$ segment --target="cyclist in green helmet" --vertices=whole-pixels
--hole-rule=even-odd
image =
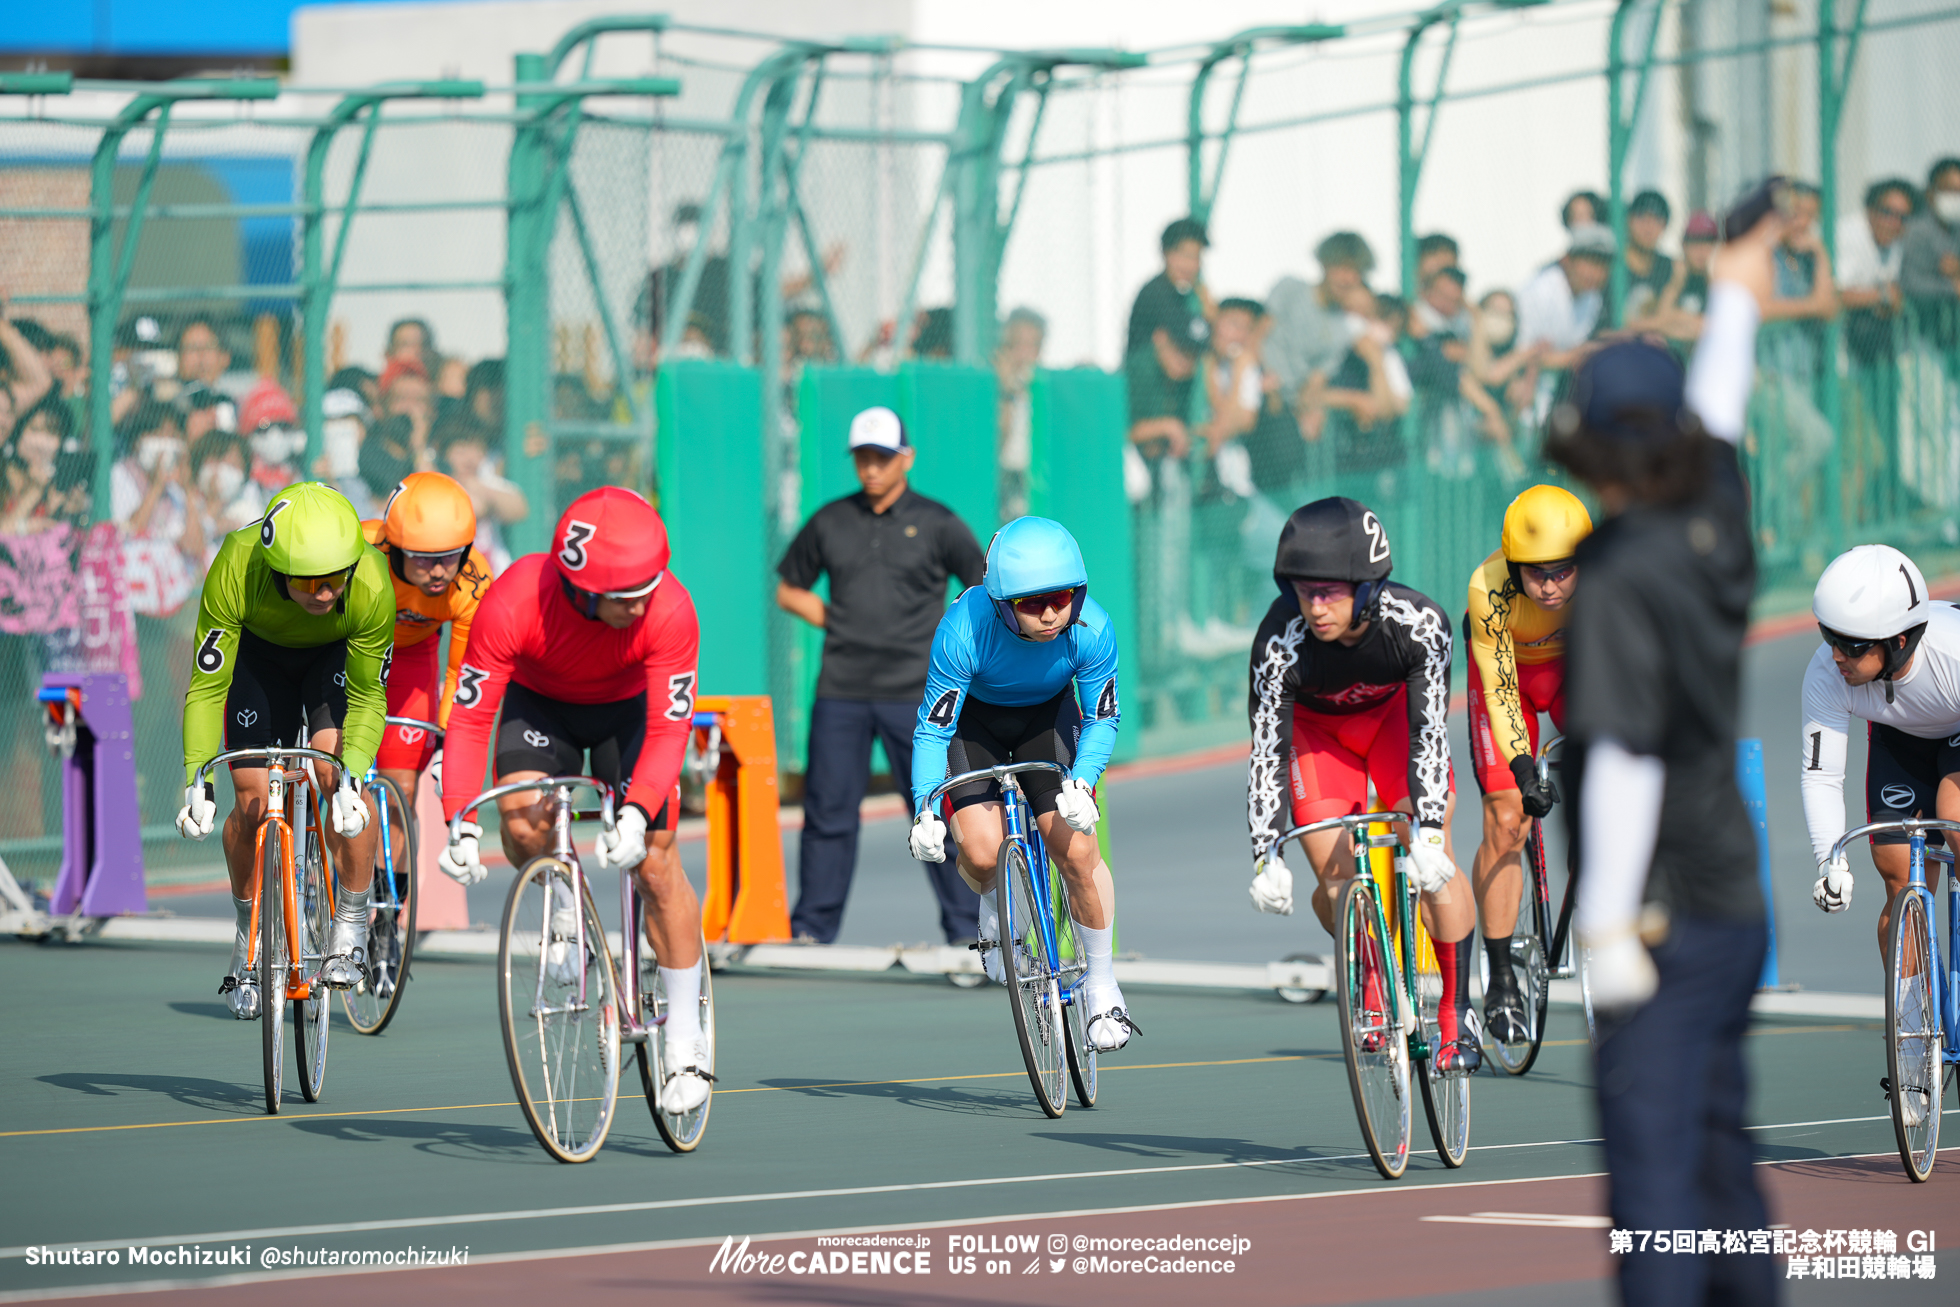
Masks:
[[[325,838],[337,874],[336,913],[321,978],[331,988],[351,988],[365,972],[369,890],[376,837],[370,802],[359,788],[384,731],[386,676],[393,645],[395,603],[388,566],[380,553],[366,543],[357,514],[345,496],[321,483],[298,483],[273,495],[263,519],[226,535],[205,580],[197,625],[193,674],[184,709],[186,799],[176,822],[183,837],[202,840],[216,824],[215,785],[195,786],[196,770],[221,752],[291,742],[303,722],[311,747],[343,757],[342,785],[331,791],[328,769],[316,764],[314,776],[332,816]],[[248,1021],[261,1015],[257,980],[247,975],[255,832],[266,811],[269,793],[266,766],[250,762],[232,766],[236,801],[222,834],[238,925],[231,970],[220,987],[236,1017]]]

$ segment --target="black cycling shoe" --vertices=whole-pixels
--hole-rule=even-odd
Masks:
[[[1481,1068],[1482,1060],[1480,1042],[1474,1033],[1466,1031],[1456,1039],[1440,1046],[1434,1055],[1434,1069],[1438,1074],[1458,1073],[1473,1074]]]
[[[1495,989],[1487,998],[1485,1008],[1485,1027],[1494,1042],[1505,1045],[1520,1044],[1529,1041],[1529,1028],[1524,1009],[1522,996],[1515,990]]]

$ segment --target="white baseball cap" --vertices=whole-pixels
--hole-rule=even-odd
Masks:
[[[896,453],[911,447],[903,422],[892,409],[880,406],[867,409],[857,414],[852,421],[849,434],[849,448],[873,447]]]

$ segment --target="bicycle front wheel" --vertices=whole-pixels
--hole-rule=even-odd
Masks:
[[[1521,898],[1519,915],[1511,938],[1511,964],[1523,1003],[1525,1027],[1522,1039],[1508,1044],[1491,1038],[1486,1041],[1496,1063],[1511,1075],[1520,1076],[1531,1070],[1543,1044],[1548,1007],[1550,969],[1542,941],[1546,936],[1545,908],[1538,889],[1545,884],[1546,870],[1540,822],[1535,820],[1527,837],[1524,864],[1527,872]],[[1481,963],[1488,978],[1489,959],[1486,954]],[[1464,947],[1475,946],[1474,937],[1463,942]],[[1487,978],[1485,992],[1490,992]]]
[[[538,1141],[551,1156],[563,1162],[583,1162],[597,1154],[614,1119],[619,1071],[619,1019],[615,975],[601,923],[589,893],[581,893],[570,866],[546,854],[528,861],[513,881],[504,912],[499,950],[498,999],[507,1061],[520,1106]],[[580,914],[583,918],[583,950],[578,939]]]
[[[1016,1031],[1030,1080],[1042,1109],[1049,1118],[1060,1118],[1067,1103],[1068,1077],[1060,991],[1055,965],[1049,954],[1025,846],[1014,839],[1003,841],[996,866],[1002,930],[1001,955]]]
[[[1375,896],[1373,879],[1363,874],[1346,881],[1335,904],[1336,986],[1345,1061],[1362,1137],[1372,1159],[1384,1178],[1398,1179],[1407,1168],[1411,1135],[1410,1074],[1406,1042],[1392,1002],[1393,956]]]
[[[646,1040],[635,1047],[643,1088],[655,1125],[663,1141],[676,1153],[692,1152],[703,1138],[712,1103],[712,1081],[708,1098],[699,1107],[682,1114],[667,1113],[659,1102],[667,1077],[660,1026],[668,1014],[668,997],[658,971],[658,962],[650,943],[644,952],[637,990],[639,1023],[649,1032]],[[716,1040],[711,971],[704,940],[699,961],[700,1019],[709,1054],[708,1073],[713,1074]],[[636,923],[643,908],[637,893],[634,899]]]
[[[1438,958],[1417,914],[1416,938],[1410,942],[1416,952],[1417,1008],[1426,1054],[1420,1058],[1420,1082],[1428,1126],[1440,1160],[1448,1168],[1461,1167],[1467,1154],[1470,1117],[1470,1071],[1462,1069],[1438,1071],[1435,1058],[1441,1047],[1440,1015],[1443,984]],[[1475,947],[1474,935],[1461,942],[1458,947]]]
[[[1070,970],[1069,984],[1063,987],[1064,1032],[1068,1069],[1078,1105],[1087,1109],[1094,1106],[1097,1093],[1097,1050],[1087,1037],[1086,950],[1076,934],[1065,880],[1058,870],[1050,868],[1050,883],[1060,962]]]
[[[371,887],[367,977],[363,984],[341,993],[349,1022],[358,1033],[373,1035],[382,1032],[397,1011],[408,976],[415,935],[416,907],[416,853],[419,830],[413,809],[393,781],[379,775],[371,783],[385,817],[385,827],[377,841]]]
[[[300,937],[296,952],[301,976],[313,976],[305,998],[293,1000],[292,1010],[295,1029],[295,1046],[302,1096],[307,1103],[318,1101],[324,1084],[331,1006],[328,993],[318,975],[327,953],[334,909],[327,889],[329,872],[318,829],[309,826],[300,837],[303,854],[299,868],[298,900]]]
[[[282,1095],[285,1004],[288,961],[284,920],[286,879],[290,874],[290,841],[283,827],[269,821],[262,829],[259,908],[258,972],[261,994],[261,1029],[265,1111],[270,1115],[279,1113]]]
[[[1894,896],[1890,909],[1886,1011],[1887,1061],[1890,1107],[1901,1162],[1914,1183],[1928,1180],[1936,1158],[1943,1095],[1943,1028],[1931,981],[1931,934],[1926,909],[1926,896],[1909,886]]]

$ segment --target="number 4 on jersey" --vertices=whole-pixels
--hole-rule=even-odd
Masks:
[[[928,724],[941,727],[952,727],[956,720],[959,695],[958,690],[948,690],[937,699],[927,713],[926,720]]]
[[[1110,677],[1105,683],[1098,696],[1095,712],[1096,719],[1113,719],[1119,715],[1119,702],[1116,677]]]

